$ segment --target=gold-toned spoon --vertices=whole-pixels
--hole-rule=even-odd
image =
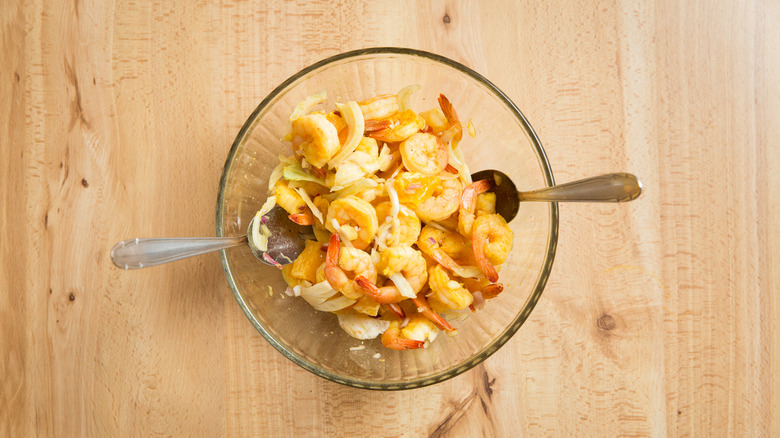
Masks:
[[[636,199],[642,193],[642,185],[635,175],[627,173],[612,173],[536,190],[525,192],[518,191],[515,185],[507,175],[497,170],[484,170],[472,174],[473,182],[486,179],[493,182],[493,188],[489,191],[496,192],[496,212],[509,222],[517,215],[520,202],[536,201],[549,202],[624,202]]]

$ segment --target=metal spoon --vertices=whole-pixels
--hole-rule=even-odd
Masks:
[[[268,250],[264,252],[258,248],[252,237],[252,230],[256,217],[251,220],[247,229],[247,235],[230,237],[214,238],[138,238],[119,242],[111,249],[111,259],[116,266],[123,269],[137,269],[166,263],[202,254],[245,244],[248,244],[253,255],[265,264],[273,265],[275,261],[282,265],[292,263],[304,249],[305,243],[301,236],[312,233],[311,227],[298,225],[289,219],[286,211],[278,206],[265,215],[267,219],[266,225],[271,231],[268,241]]]
[[[519,192],[510,178],[505,174],[497,170],[483,170],[471,175],[474,181],[486,179],[493,181],[494,185],[490,191],[496,192],[496,212],[509,222],[517,215],[520,202],[534,201],[553,202],[624,202],[634,200],[641,194],[642,185],[635,175],[627,173],[612,173],[527,192]]]

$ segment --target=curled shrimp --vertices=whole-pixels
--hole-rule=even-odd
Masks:
[[[399,321],[392,321],[389,327],[381,336],[380,340],[385,347],[396,350],[405,350],[422,348],[425,345],[423,341],[408,339],[403,338],[401,334],[400,323]]]
[[[446,118],[448,127],[438,135],[444,143],[452,142],[453,149],[457,147],[462,138],[462,125],[453,106],[447,97],[442,94],[439,95],[438,102]]]
[[[420,252],[408,247],[391,247],[383,251],[380,261],[377,265],[379,273],[387,277],[399,273],[406,279],[415,294],[421,290],[427,281],[427,265]],[[363,290],[365,294],[371,296],[376,302],[385,304],[390,303],[397,303],[409,298],[404,296],[395,284],[381,287],[377,287],[375,283],[366,278],[358,277],[355,281]]]
[[[338,232],[332,221],[335,220],[343,232],[350,237],[350,241],[355,248],[364,249],[371,243],[377,231],[378,223],[375,209],[370,203],[355,196],[349,196],[337,199],[329,204],[325,228],[334,233]]]
[[[512,247],[513,233],[503,218],[497,214],[479,216],[474,222],[472,230],[472,246],[474,258],[481,271],[482,271],[491,283],[496,283],[498,279],[498,274],[494,266],[502,264],[505,260]]]
[[[432,292],[431,296],[447,307],[454,310],[460,310],[469,306],[473,301],[473,296],[462,284],[452,279],[448,273],[440,264],[430,269],[429,280],[429,285]]]
[[[425,199],[416,207],[415,211],[420,219],[425,222],[436,221],[442,220],[447,218],[457,210],[460,202],[462,186],[459,179],[448,179],[441,181],[441,188],[439,193]]]
[[[293,135],[292,142],[293,150],[297,152],[298,150],[302,151],[303,157],[313,166],[317,168],[322,168],[337,153],[340,148],[339,134],[336,128],[328,119],[325,115],[316,113],[306,115],[302,116],[292,121],[292,131]]]
[[[460,257],[465,249],[465,244],[461,235],[455,232],[445,231],[430,225],[426,225],[421,231],[417,244],[421,250],[447,269],[454,272],[458,272],[460,267],[454,259]]]
[[[349,299],[357,299],[364,295],[363,289],[349,276],[370,279],[376,282],[377,274],[376,269],[370,255],[362,251],[355,248],[345,247],[341,247],[340,242],[340,238],[338,234],[333,234],[330,239],[326,259],[324,271],[325,277],[332,288],[340,292]]]
[[[427,300],[424,295],[425,294],[420,293],[412,300],[417,307],[418,312],[422,313],[423,315],[441,329],[450,332],[455,331],[455,329],[439,314],[430,307]]]
[[[399,211],[397,223],[390,215],[392,204],[389,200],[375,205],[376,213],[379,221],[387,223],[388,217],[391,222],[384,242],[386,246],[410,246],[416,242],[421,230],[421,224],[415,213],[407,208],[403,208]],[[382,224],[379,229],[388,228],[388,225]]]
[[[362,113],[365,120],[373,120],[384,119],[394,114],[399,111],[400,106],[396,95],[385,94],[383,95],[378,95],[369,99],[359,102],[358,105]]]
[[[487,179],[480,180],[468,185],[464,190],[461,198],[458,219],[458,232],[465,236],[470,237],[472,233],[472,229],[475,218],[475,212],[478,195],[487,191],[493,186],[492,181]]]
[[[430,176],[439,174],[448,166],[448,152],[444,143],[437,136],[427,133],[421,133],[417,132],[405,140],[400,144],[399,148],[404,165],[408,170]]]
[[[390,117],[391,125],[387,128],[372,132],[366,133],[366,135],[380,141],[391,143],[397,143],[405,140],[421,130],[425,127],[425,120],[421,117],[411,110],[406,110],[397,113]]]

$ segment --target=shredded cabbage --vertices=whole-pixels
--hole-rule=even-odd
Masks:
[[[391,202],[392,206],[390,211],[390,215],[395,219],[398,219],[398,214],[400,210],[400,205],[398,195],[393,185],[393,179],[388,179],[385,184],[385,188],[387,192]]]
[[[294,162],[285,166],[283,170],[283,175],[284,179],[291,181],[307,181],[316,183],[321,185],[327,187],[325,180],[321,178],[318,178],[305,171],[298,162]]]
[[[385,332],[390,327],[390,321],[380,319],[376,319],[365,315],[354,313],[337,314],[340,327],[349,335],[355,338],[364,340],[373,339]]]
[[[350,101],[345,104],[337,104],[337,107],[344,118],[348,126],[348,135],[341,149],[327,164],[331,167],[336,167],[349,156],[354,152],[363,136],[365,129],[365,122],[361,111],[356,101]]]
[[[388,276],[388,277],[394,284],[398,289],[401,295],[408,298],[416,298],[416,294],[413,289],[409,283],[406,279],[401,273],[395,273]]]
[[[327,97],[327,90],[322,90],[307,97],[299,103],[290,115],[289,120],[292,121],[298,118],[307,114],[311,108],[317,105],[326,101]]]

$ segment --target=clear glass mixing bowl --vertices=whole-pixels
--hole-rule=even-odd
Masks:
[[[339,328],[336,315],[316,311],[302,299],[284,295],[286,285],[279,270],[258,261],[245,246],[221,251],[221,260],[232,292],[251,323],[266,340],[291,361],[324,378],[355,387],[388,390],[416,388],[447,380],[482,362],[507,342],[526,320],[540,297],[549,276],[555,252],[558,228],[558,208],[556,203],[523,203],[516,218],[510,224],[514,234],[514,248],[500,272],[505,291],[476,313],[465,312],[462,319],[451,321],[459,333],[455,336],[440,335],[427,349],[395,351],[383,347],[378,340],[362,341],[350,337]],[[340,54],[307,67],[284,82],[262,101],[241,129],[228,155],[220,183],[217,207],[217,236],[245,235],[247,225],[267,197],[267,180],[281,153],[289,156],[289,145],[280,140],[289,129],[289,115],[298,103],[307,96],[321,90],[328,91],[328,107],[333,107],[336,99],[361,100],[379,94],[394,93],[411,83],[423,87],[412,96],[412,108],[419,111],[436,107],[439,93],[447,95],[464,122],[471,120],[477,135],[473,138],[465,132],[461,147],[472,172],[484,169],[498,169],[510,176],[521,191],[553,185],[553,176],[542,146],[529,123],[507,96],[481,75],[455,61],[430,53],[400,48],[374,48]]]

